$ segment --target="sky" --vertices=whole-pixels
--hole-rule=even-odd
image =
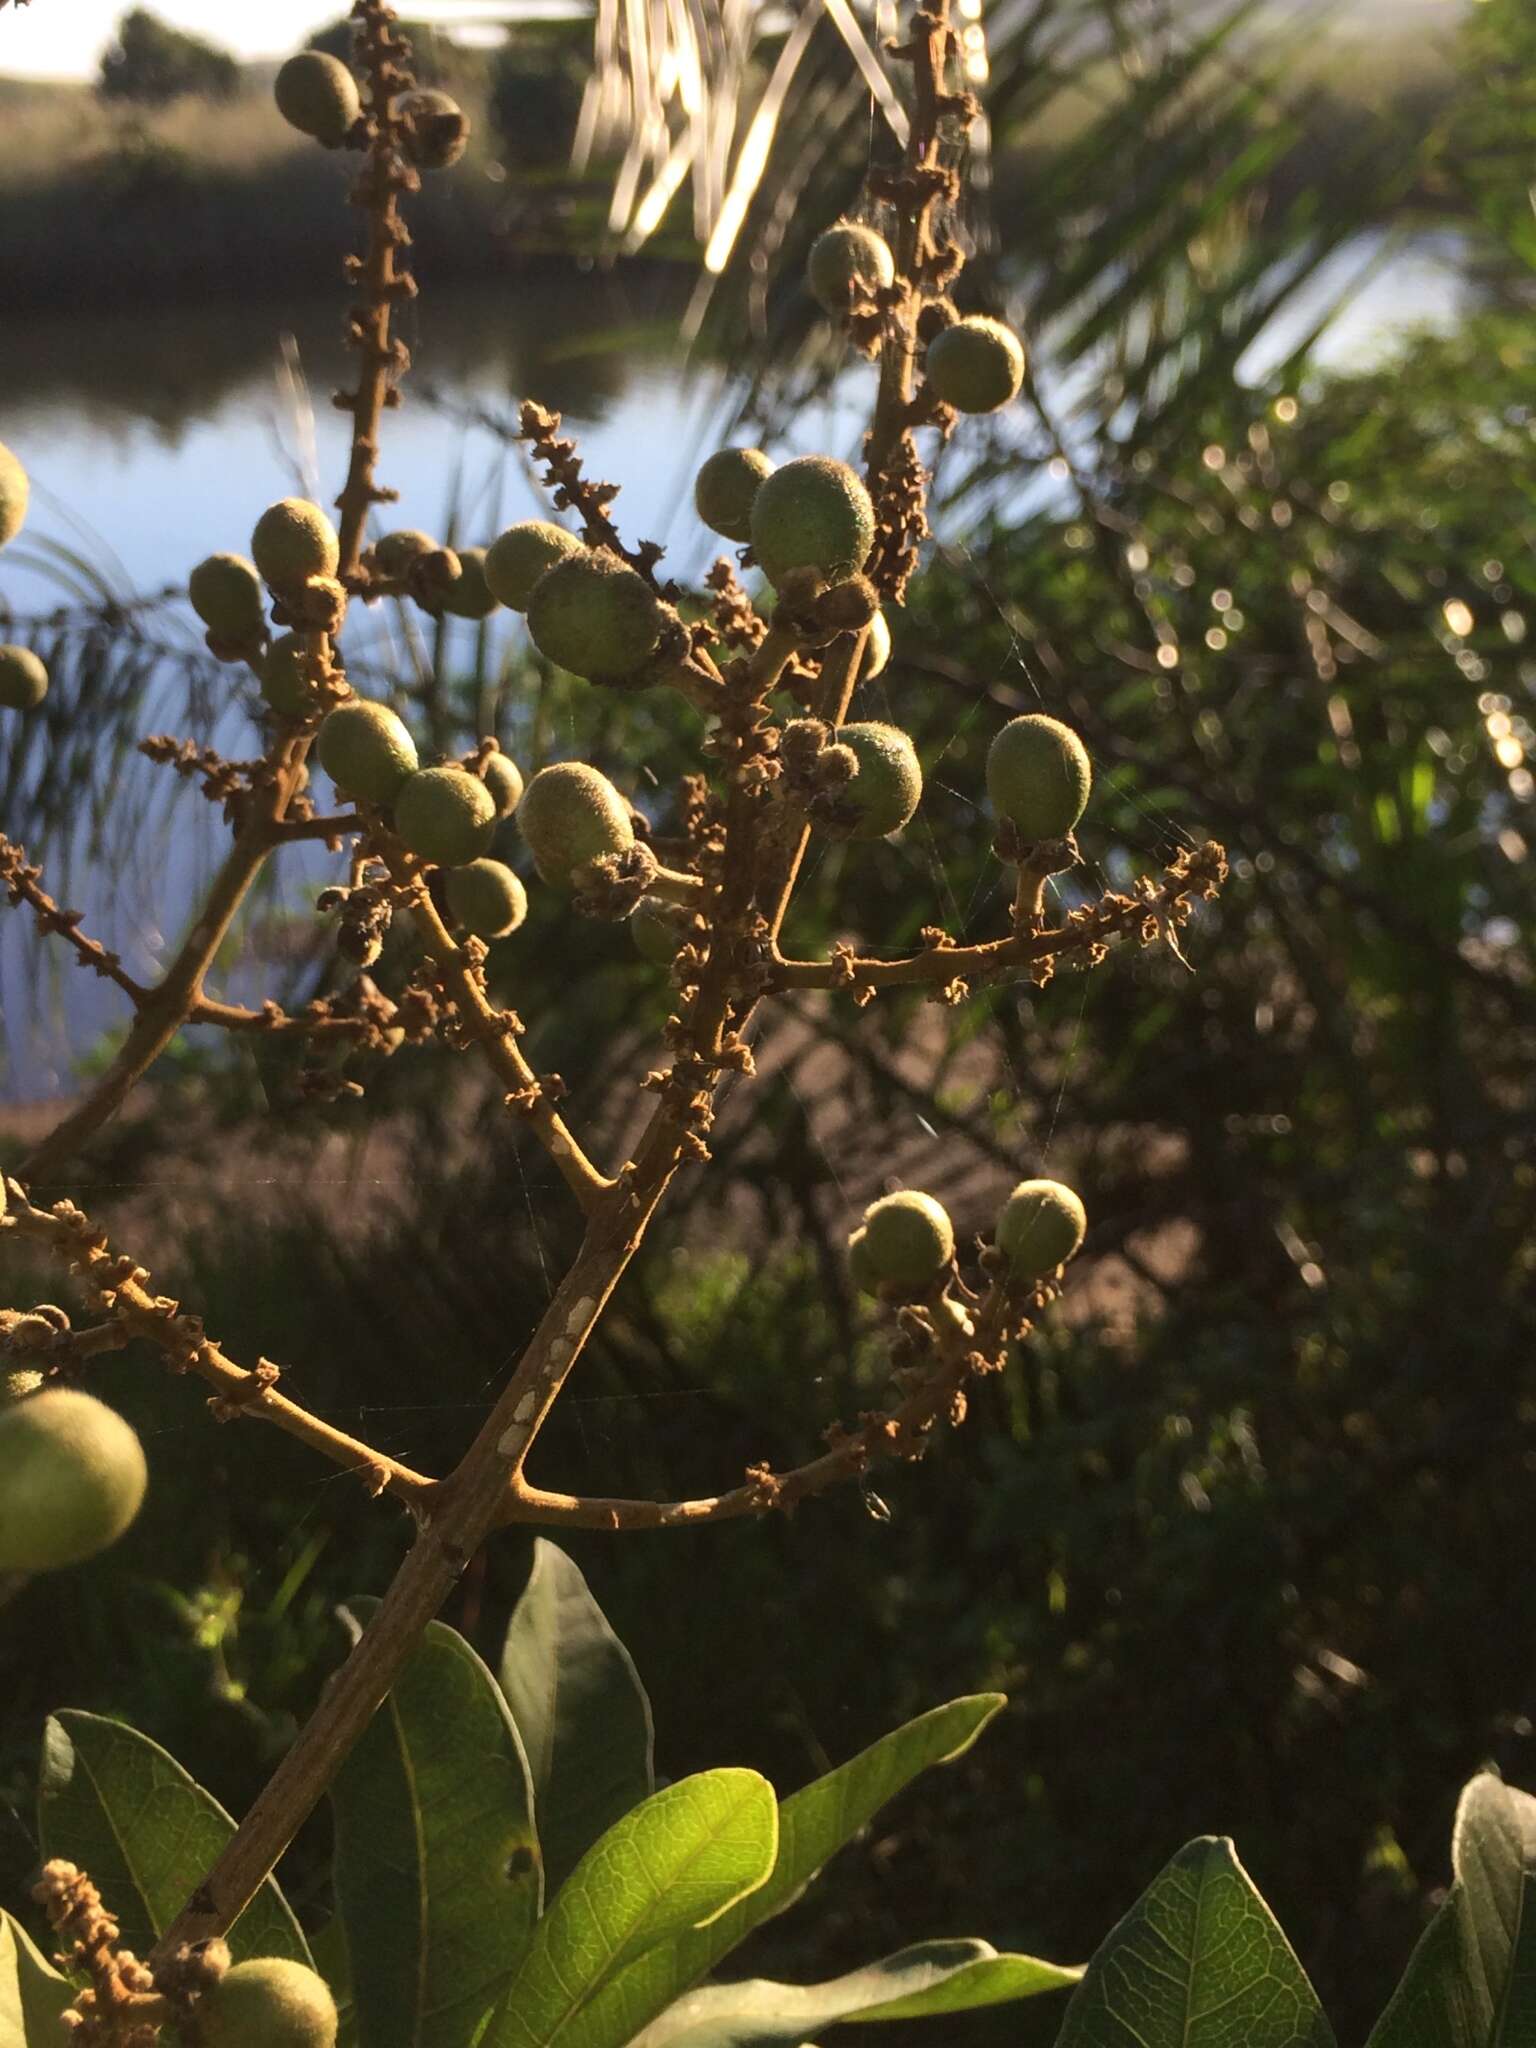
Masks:
[[[101,53],[129,0],[32,0],[30,5],[0,9],[0,74],[52,77],[93,76]],[[153,12],[178,27],[204,34],[244,58],[287,56],[312,30],[346,12],[346,0],[261,0],[257,6],[231,4],[231,0],[148,0]],[[511,9],[492,0],[411,0],[409,11],[414,19],[449,18],[459,21],[504,17]]]

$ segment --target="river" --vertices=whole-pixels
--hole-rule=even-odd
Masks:
[[[182,583],[195,560],[217,548],[245,551],[253,518],[271,500],[294,491],[330,500],[345,466],[346,422],[328,396],[349,369],[335,302],[294,307],[210,305],[167,313],[12,324],[0,364],[0,437],[23,457],[35,483],[28,533],[0,561],[0,605],[22,618],[62,602],[57,574],[40,566],[38,544],[60,543],[89,559],[123,595]],[[616,514],[626,535],[663,542],[673,574],[696,575],[713,551],[691,515],[690,474],[727,425],[739,392],[726,368],[687,360],[676,344],[677,286],[592,274],[507,280],[491,291],[424,294],[409,322],[414,364],[404,407],[386,416],[381,476],[401,492],[390,522],[442,532],[450,498],[462,509],[462,538],[487,539],[509,521],[548,510],[518,452],[492,431],[461,420],[472,408],[509,418],[523,393],[562,409],[593,474],[624,483]],[[1343,303],[1318,353],[1325,364],[1360,362],[1411,324],[1454,320],[1464,292],[1455,238],[1432,235],[1390,247],[1365,237],[1345,250],[1244,358],[1243,374],[1254,377],[1283,355],[1336,297]],[[114,996],[80,974],[51,975],[14,911],[0,925],[1,1094],[29,1100],[65,1089],[78,1051],[117,1018]],[[153,972],[190,891],[217,849],[214,814],[187,797],[195,821],[152,857],[169,895],[152,919],[128,908],[126,890],[109,902],[78,839],[72,892],[137,969]],[[824,402],[795,415],[789,450],[853,451],[868,371],[857,365]],[[3,751],[16,741],[0,729],[0,791],[5,787]],[[430,388],[440,405],[410,395]]]

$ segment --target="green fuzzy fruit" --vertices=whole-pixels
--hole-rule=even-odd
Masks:
[[[536,647],[552,662],[575,675],[591,679],[623,680],[642,668],[655,655],[668,619],[668,609],[642,576],[609,550],[584,550],[554,564],[538,582],[527,603],[528,628]]]
[[[869,227],[850,222],[838,222],[821,234],[809,251],[806,276],[809,290],[826,311],[835,314],[847,311],[857,282],[867,292],[893,284],[896,267],[891,249],[882,236]]]
[[[0,1412],[0,1570],[35,1571],[75,1564],[98,1554],[121,1536],[137,1515],[148,1483],[145,1459],[138,1437],[125,1421],[102,1402],[78,1390],[59,1388],[38,1392]]]
[[[43,1385],[43,1374],[35,1369],[19,1367],[0,1371],[0,1407],[29,1397]]]
[[[496,599],[513,610],[525,611],[536,584],[555,563],[584,549],[581,539],[550,521],[535,520],[520,522],[505,530],[487,549],[484,562],[486,584]]]
[[[1021,1182],[1011,1193],[1000,1214],[996,1229],[996,1244],[1007,1260],[1012,1281],[1029,1284],[1057,1270],[1080,1249],[1086,1230],[1086,1210],[1077,1194],[1061,1183],[1046,1178]]]
[[[861,1226],[850,1235],[847,1245],[847,1259],[850,1276],[858,1290],[871,1295],[878,1295],[881,1285],[881,1276],[870,1259],[866,1230]]]
[[[228,642],[243,642],[259,638],[265,629],[264,593],[254,565],[244,557],[222,551],[205,558],[189,573],[188,596],[193,609],[216,639]]]
[[[1024,839],[1032,842],[1063,838],[1075,828],[1087,804],[1092,782],[1091,764],[1085,746],[1077,734],[1060,721],[1042,714],[1029,714],[1013,719],[997,733],[989,748],[985,771],[989,798],[996,813],[1012,822]]]
[[[30,481],[24,467],[9,447],[0,442],[0,549],[14,539],[24,524],[30,496]]]
[[[331,1993],[322,1979],[306,1966],[287,1959],[259,1958],[235,1964],[199,2002],[197,2009],[200,2038],[207,2048],[333,2048],[338,2030],[338,2015]]]
[[[863,1269],[882,1281],[916,1289],[926,1286],[948,1266],[954,1257],[955,1241],[951,1220],[942,1205],[924,1192],[905,1190],[883,1197],[869,1206],[864,1215],[858,1262]]]
[[[858,774],[835,794],[838,806],[846,808],[850,816],[833,827],[837,836],[857,840],[870,840],[888,836],[907,824],[917,809],[923,788],[921,768],[910,738],[898,728],[880,722],[863,722],[837,729],[835,741],[850,748],[859,760]]]
[[[308,49],[285,60],[274,80],[274,95],[279,112],[292,127],[331,148],[343,142],[360,116],[360,97],[357,84],[348,67],[332,55]]]
[[[543,880],[555,887],[572,887],[574,869],[593,859],[627,851],[635,842],[630,810],[615,787],[599,771],[581,762],[563,762],[541,769],[529,783],[517,813],[517,823]]]
[[[498,751],[487,758],[479,772],[493,798],[497,819],[505,819],[515,812],[523,794],[524,780],[516,764],[507,754]]]
[[[869,626],[859,680],[869,681],[880,675],[888,665],[892,650],[891,631],[883,612],[877,610]]]
[[[394,800],[394,826],[403,843],[423,860],[445,867],[463,867],[486,851],[497,818],[495,802],[485,783],[459,766],[448,765],[415,771],[403,781]]]
[[[278,636],[262,659],[259,668],[259,682],[262,696],[272,710],[285,717],[300,717],[314,706],[314,697],[308,675],[306,650],[300,636],[291,632]]]
[[[435,89],[420,89],[406,94],[395,101],[393,110],[402,123],[402,140],[408,158],[419,168],[432,170],[450,167],[463,156],[470,135],[470,122],[456,101],[448,93]]]
[[[32,649],[15,645],[0,645],[0,708],[22,711],[34,710],[41,704],[47,692],[49,681],[47,669],[40,657]]]
[[[330,710],[320,726],[316,748],[321,763],[339,789],[354,797],[376,804],[389,804],[418,765],[417,751],[409,730],[393,710],[379,702],[355,698]]]
[[[861,569],[874,539],[874,511],[866,488],[851,468],[834,458],[800,457],[779,467],[762,482],[752,505],[751,538],[753,550],[766,575],[776,583],[795,568],[814,568],[832,580],[850,575]]]
[[[1025,372],[1025,352],[1021,340],[1006,325],[994,319],[972,315],[943,330],[929,345],[926,362],[927,381],[937,396],[963,413],[978,414],[994,411],[1017,397]]]
[[[406,529],[387,533],[374,544],[373,553],[378,570],[385,579],[392,581],[404,580],[414,563],[425,556],[439,551],[441,544],[422,531]]]
[[[671,965],[684,941],[684,914],[675,906],[656,896],[647,896],[640,899],[628,921],[630,935],[638,952],[654,965],[666,967]]]
[[[508,935],[522,925],[527,913],[527,895],[520,878],[509,868],[496,860],[478,859],[453,870],[446,879],[445,896],[453,916],[460,926],[482,939],[495,939]]]
[[[457,550],[462,573],[441,596],[442,609],[457,617],[474,620],[485,619],[498,608],[498,598],[489,588],[486,572],[487,548],[476,546]]]
[[[313,577],[334,577],[339,563],[339,541],[331,522],[321,508],[307,500],[288,498],[271,505],[258,519],[252,535],[251,553],[262,578],[274,589],[292,588]]]
[[[774,465],[767,455],[755,448],[729,448],[718,451],[705,461],[696,475],[694,490],[695,506],[699,517],[712,531],[732,541],[744,543],[750,539],[752,506],[762,481],[773,472]]]

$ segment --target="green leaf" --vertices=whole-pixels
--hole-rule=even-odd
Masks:
[[[760,1979],[702,1987],[684,1995],[639,2036],[633,2048],[781,2048],[795,2048],[827,2026],[846,2021],[905,2020],[980,2008],[1072,1986],[1083,1973],[1016,1955],[1000,1955],[985,1941],[956,1939],[918,1944],[844,1975],[809,1987]]]
[[[603,1832],[654,1791],[650,1705],[631,1658],[599,1608],[577,1566],[554,1543],[538,1539],[527,1584],[512,1615],[498,1674],[529,1759],[547,1885],[553,1893]]]
[[[1056,2048],[1332,2048],[1333,2036],[1312,1988],[1278,1925],[1226,1840],[1207,1837],[1188,1844],[1158,1876],[1098,1949],[1067,2011]]]
[[[122,1929],[123,1943],[141,1956],[150,1950],[232,1837],[235,1825],[223,1808],[161,1747],[128,1725],[71,1709],[49,1719],[44,1736],[39,1799],[39,1830],[46,1858],[63,1857],[86,1871]],[[226,1937],[236,1960],[262,1955],[311,1963],[309,1947],[275,1881],[269,1876]]]
[[[352,1987],[351,1965],[344,1925],[338,1915],[334,1915],[309,1938],[315,1966],[331,1991],[338,2009],[338,2031],[336,2048],[353,2048],[357,2038],[357,2020]]]
[[[594,2027],[593,2003],[624,1967],[653,1946],[709,1923],[739,1899],[762,1885],[773,1869],[778,1845],[777,1809],[769,1783],[751,1770],[724,1769],[691,1776],[654,1795],[620,1821],[587,1853],[545,1914],[484,2039],[483,2048],[580,2048],[614,2037]]]
[[[343,1767],[331,1793],[336,1828],[335,1891],[351,1969],[359,2033],[371,2048],[461,2048],[492,2008],[533,1928],[541,1902],[541,1876],[527,1768],[516,1727],[488,1668],[455,1630],[434,1621]],[[374,1603],[357,1601],[352,1612],[363,1616]]]
[[[1464,1787],[1452,1836],[1453,1883],[1444,1902],[1417,1945],[1402,1980],[1370,2037],[1369,2048],[1526,2048],[1536,2048],[1536,1901],[1532,1867],[1536,1860],[1536,1800],[1483,1773]]]
[[[66,2048],[72,2035],[60,2022],[60,2016],[74,1997],[68,1983],[39,1952],[19,1923],[0,1909],[0,2040],[9,2048]]]
[[[1005,1702],[999,1693],[961,1698],[911,1721],[783,1802],[779,1810],[779,1853],[770,1879],[706,1929],[689,1931],[637,1960],[593,2001],[583,2048],[628,2042],[742,1941],[752,1929],[793,1902],[836,1851],[856,1835],[881,1807],[924,1769],[963,1754]]]

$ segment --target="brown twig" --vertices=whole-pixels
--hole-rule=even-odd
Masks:
[[[554,1092],[525,1059],[517,1042],[522,1026],[515,1013],[496,1009],[486,994],[482,964],[484,952],[478,941],[456,942],[424,886],[417,885],[409,898],[411,914],[430,953],[430,967],[454,1007],[462,1043],[473,1045],[506,1089],[508,1106],[522,1114],[584,1209],[589,1212],[614,1183],[593,1163],[554,1106]]]
[[[175,1371],[193,1373],[215,1390],[214,1412],[223,1420],[243,1416],[268,1422],[362,1479],[371,1496],[388,1491],[419,1511],[433,1491],[436,1482],[330,1425],[277,1391],[280,1369],[264,1360],[253,1371],[241,1367],[205,1332],[200,1317],[184,1312],[176,1300],[152,1292],[149,1273],[130,1258],[113,1252],[106,1237],[77,1206],[64,1200],[47,1210],[31,1203],[13,1180],[10,1201],[0,1228],[40,1244],[77,1277],[91,1306],[129,1339],[143,1339],[158,1349]],[[93,1348],[107,1348],[103,1339]]]
[[[1096,904],[1071,913],[1065,926],[1043,930],[1024,929],[1007,938],[966,946],[953,945],[942,933],[922,953],[893,960],[866,959],[845,948],[825,962],[780,960],[769,971],[767,985],[773,991],[816,988],[858,991],[964,980],[970,984],[1024,976],[1039,981],[1041,968],[1062,959],[1084,957],[1093,965],[1112,940],[1133,933],[1149,944],[1167,938],[1194,898],[1212,899],[1226,875],[1225,853],[1214,841],[1176,853],[1158,885],[1143,876],[1130,893],[1108,892]]]
[[[80,928],[80,912],[61,908],[40,884],[41,867],[27,864],[23,847],[0,834],[0,881],[12,906],[25,902],[34,911],[37,927],[45,935],[59,934],[74,948],[80,964],[120,987],[136,1004],[145,1000],[148,992],[122,968],[120,956],[86,935]]]
[[[367,160],[350,198],[367,215],[366,249],[361,259],[350,259],[349,272],[362,287],[362,297],[350,315],[346,336],[361,358],[356,388],[335,394],[334,404],[353,415],[347,478],[338,496],[341,581],[354,589],[368,587],[359,567],[369,514],[375,504],[393,500],[398,494],[377,484],[375,475],[383,410],[398,401],[397,381],[409,366],[409,351],[390,332],[395,301],[415,296],[414,280],[397,270],[396,255],[410,245],[409,232],[399,213],[399,194],[419,189],[420,178],[404,157],[392,99],[414,83],[408,67],[411,45],[396,29],[394,10],[379,0],[357,0],[352,9],[358,56],[366,75]]]

